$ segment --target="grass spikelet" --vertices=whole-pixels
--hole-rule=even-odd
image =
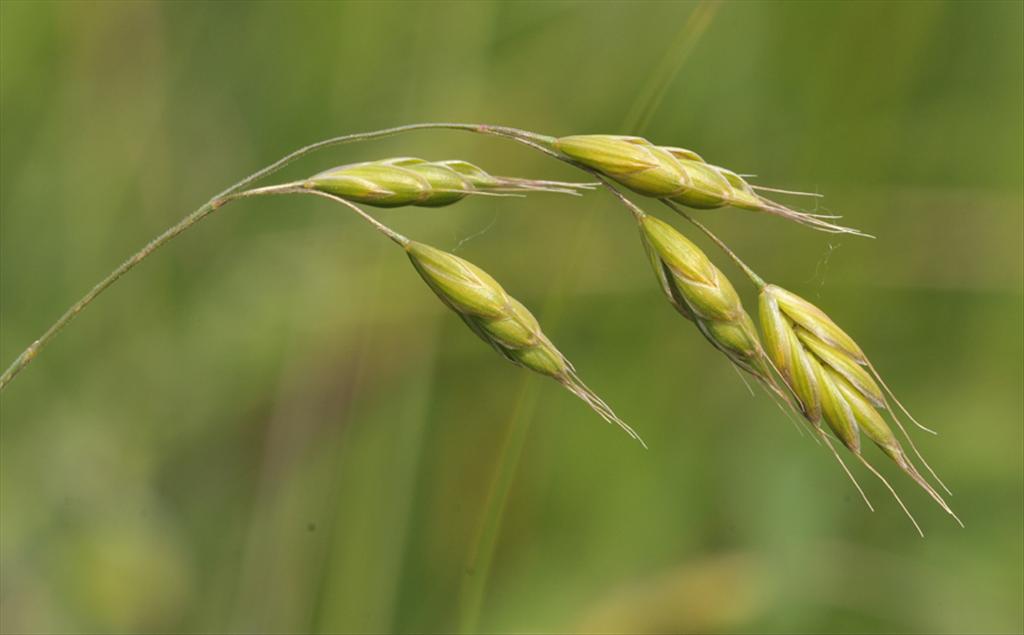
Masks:
[[[875,380],[875,375],[866,356],[856,342],[817,307],[799,296],[774,285],[764,285],[759,298],[761,323],[767,354],[796,396],[808,420],[817,427],[823,420],[836,437],[883,481],[910,517],[909,512],[889,484],[862,456],[860,440],[861,432],[870,439],[962,526],[961,522],[942,497],[917,469],[878,410],[887,410],[903,432],[915,453],[937,480],[938,478],[920,455]]]
[[[797,211],[760,195],[756,190],[798,195],[806,193],[763,187],[755,188],[735,172],[708,163],[697,153],[681,148],[657,146],[642,137],[607,135],[578,135],[557,138],[552,146],[564,156],[595,170],[642,195],[669,200],[692,208],[711,209],[729,206],[776,215],[821,231],[869,236],[860,231],[832,223],[825,219],[834,217]]]
[[[468,162],[455,160],[432,162],[410,157],[401,157],[336,167],[311,177],[302,183],[303,187],[331,194],[353,202],[386,208],[403,206],[440,207],[450,205],[470,195],[520,195],[524,193],[543,191],[578,195],[581,190],[591,189],[594,184],[534,180],[495,176]]]
[[[459,316],[471,330],[509,361],[554,379],[583,401],[607,422],[616,424],[645,447],[646,445],[636,432],[619,418],[606,403],[584,384],[571,364],[542,331],[536,318],[519,301],[507,294],[500,284],[488,274],[471,263],[452,254],[418,242],[409,241],[404,247],[413,265],[427,284],[443,302]]]
[[[671,304],[685,317],[694,322],[705,338],[737,367],[749,373],[776,396],[788,401],[787,397],[775,381],[752,319],[744,308],[734,288],[728,279],[710,260],[703,251],[669,224],[654,217],[644,214],[638,216],[642,240],[663,292]]]

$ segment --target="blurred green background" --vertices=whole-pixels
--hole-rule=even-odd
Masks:
[[[751,397],[733,369],[660,296],[629,215],[606,194],[468,200],[447,209],[396,209],[376,214],[398,230],[479,263],[531,308],[585,378],[651,445],[645,452],[557,385],[499,360],[432,296],[398,250],[354,216],[324,200],[278,198],[233,204],[186,234],[126,277],[56,340],[3,394],[0,460],[0,627],[5,632],[374,632],[401,631],[1020,632],[1024,627],[1024,504],[1022,427],[1024,363],[1024,11],[1021,3],[142,3],[0,3],[2,352],[4,366],[115,264],[220,189],[299,146],[333,135],[430,120],[500,123],[551,134],[632,133],[696,151],[767,185],[824,192],[826,207],[879,239],[839,238],[738,209],[698,213],[764,276],[820,304],[860,342],[904,402],[941,436],[915,435],[952,490],[962,530],[870,448],[926,529],[922,540],[878,482],[856,470],[878,510],[870,513],[834,462],[762,395]],[[511,142],[454,132],[418,132],[385,140],[330,149],[289,167],[278,180],[298,178],[337,164],[400,155],[473,160],[496,174],[573,179],[573,170]],[[754,298],[736,268],[707,247],[749,302]],[[647,206],[705,245],[707,241],[648,202]]]

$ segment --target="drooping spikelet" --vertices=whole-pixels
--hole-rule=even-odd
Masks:
[[[539,191],[578,194],[579,190],[592,188],[592,184],[534,180],[494,176],[468,162],[455,160],[431,162],[415,158],[402,157],[340,166],[315,175],[302,183],[303,187],[328,193],[350,201],[380,207],[395,207],[411,205],[425,207],[440,207],[452,204],[470,195],[503,195]]]
[[[796,211],[759,195],[749,183],[732,171],[709,164],[695,152],[681,148],[657,146],[642,137],[607,135],[578,135],[559,138],[553,142],[553,147],[565,156],[595,170],[640,194],[672,201],[692,208],[707,209],[731,206],[747,210],[771,213],[827,232],[861,234],[857,231],[831,223],[823,219],[830,217]]]
[[[543,333],[536,319],[525,306],[509,295],[490,275],[471,263],[452,254],[421,243],[410,241],[404,247],[415,268],[437,296],[463,320],[469,328],[504,357],[514,363],[554,379],[586,403],[605,420],[616,424],[643,445],[641,438],[613,412],[609,406],[584,384],[571,364]]]
[[[671,304],[684,316],[693,321],[704,336],[737,366],[749,373],[778,396],[783,396],[772,375],[769,363],[753,322],[729,280],[710,260],[701,249],[670,225],[652,216],[644,215],[638,218],[644,245],[662,289]]]
[[[760,292],[760,317],[767,354],[796,396],[807,419],[817,427],[824,421],[839,440],[874,473],[878,474],[862,455],[860,433],[864,434],[924,489],[950,514],[957,518],[941,496],[918,471],[878,410],[887,409],[906,437],[906,431],[890,406],[885,394],[879,386],[880,379],[861,348],[819,308],[800,297],[775,285],[765,285]],[[931,470],[914,447],[919,459]]]

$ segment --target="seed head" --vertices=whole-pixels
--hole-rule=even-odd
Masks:
[[[573,366],[543,333],[536,319],[525,306],[509,295],[490,275],[471,263],[452,254],[421,243],[411,241],[404,246],[412,264],[435,294],[464,321],[471,330],[509,361],[554,379],[586,403],[605,420],[617,424],[632,437],[643,443],[639,436],[626,424],[592,391],[580,380]]]
[[[668,200],[691,208],[708,209],[730,206],[748,210],[771,213],[824,231],[836,233],[861,233],[855,230],[830,223],[824,219],[829,217],[796,211],[757,194],[755,188],[734,172],[708,163],[697,153],[682,148],[657,146],[641,137],[606,135],[577,135],[555,139],[553,147],[567,157],[592,169],[643,195]]]
[[[418,206],[423,207],[439,207],[452,204],[470,195],[510,195],[534,191],[543,191],[578,194],[579,190],[592,188],[592,184],[533,180],[494,176],[470,163],[458,160],[431,162],[415,158],[393,158],[336,167],[318,174],[303,182],[304,187],[334,195],[350,201],[380,207]]]
[[[736,365],[750,374],[778,394],[778,390],[752,320],[744,308],[733,286],[727,278],[696,245],[670,225],[652,216],[643,215],[639,220],[643,242],[663,291],[671,304],[684,316],[694,322],[704,336]]]
[[[953,513],[937,491],[920,474],[878,410],[887,410],[902,430],[902,423],[896,418],[879,384],[880,379],[858,344],[819,308],[802,298],[775,285],[766,285],[761,291],[759,300],[760,316],[766,352],[797,398],[805,417],[818,429],[822,419],[842,443],[862,461],[860,433],[864,434],[922,487],[949,513]],[[914,451],[926,467],[930,468],[914,447]]]

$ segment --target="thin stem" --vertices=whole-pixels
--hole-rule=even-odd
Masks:
[[[720,239],[708,228],[691,216],[677,204],[667,199],[661,199],[663,203],[675,211],[697,227],[722,249],[744,272],[759,290],[767,285],[765,281],[745,263]],[[613,185],[609,181],[603,174],[593,169],[545,150],[545,152],[554,156],[562,161],[586,171],[599,180],[604,187],[626,206],[638,221],[643,219],[646,215],[644,211],[629,199]]]
[[[590,167],[562,155],[529,139],[511,136],[517,141],[525,145],[532,147],[561,161],[587,172],[600,181],[602,185],[630,210],[636,220],[642,220],[647,214],[623,194],[600,172]],[[697,227],[722,249],[741,269],[758,289],[764,288],[768,284],[747,265],[720,239],[704,225],[691,216],[677,204],[667,199],[659,199],[665,204]]]
[[[157,249],[216,210],[217,206],[211,200],[187,216],[178,223],[167,230],[125,261],[96,285],[81,299],[67,310],[49,329],[16,358],[0,377],[0,390],[7,386],[16,375],[22,370],[38,355],[39,351],[100,294]]]
[[[601,175],[596,174],[595,176],[600,179],[605,188],[609,191],[621,202],[627,207],[637,221],[642,221],[646,214],[642,209],[630,200]]]
[[[741,269],[759,290],[764,288],[768,284],[759,276],[744,262],[720,239],[709,229],[691,216],[677,204],[667,199],[662,199],[663,203],[675,211],[699,229],[722,249]]]
[[[563,162],[578,168],[590,174],[599,180],[605,187],[609,191],[625,205],[637,220],[641,220],[645,216],[645,212],[614,187],[604,175],[598,171],[562,155],[552,150],[549,143],[535,143],[531,137],[524,137],[514,134],[494,133],[500,136],[508,136],[521,143],[536,149]],[[747,265],[720,239],[709,229],[691,216],[677,204],[667,199],[660,199],[664,204],[678,213],[708,236],[714,242],[736,263],[758,289],[764,288],[768,284]],[[486,134],[490,131],[481,129],[477,131]]]
[[[361,208],[348,200],[333,194],[313,189],[301,181],[246,190],[229,195],[217,201],[219,206],[238,199],[266,195],[305,194],[320,196],[342,204],[354,211],[391,240],[404,247],[411,242],[408,238],[386,226]]]
[[[332,194],[316,190],[308,189],[297,189],[295,193],[302,193],[320,196],[343,204],[349,207],[391,240],[403,247],[407,246],[411,241],[406,237],[396,232],[385,225],[356,205],[347,200]]]
[[[304,187],[304,181],[293,182],[268,186],[235,192],[213,201],[214,206],[218,208],[230,202],[238,199],[264,195],[270,195],[291,194]]]
[[[568,164],[589,174],[595,178],[609,191],[624,204],[638,221],[643,219],[646,215],[643,210],[624,195],[615,187],[611,183],[605,175],[597,170],[579,162],[562,155],[548,147],[535,143],[532,140],[518,137],[511,137],[522,144],[538,150],[558,160]]]
[[[463,123],[421,123],[389,128],[376,131],[338,136],[311,144],[298,149],[230,186],[161,234],[124,262],[92,288],[85,296],[73,305],[48,329],[16,358],[0,377],[0,390],[4,389],[39,353],[57,334],[104,291],[120,278],[159,248],[215,211],[229,200],[230,196],[238,193],[252,183],[281,169],[293,162],[311,153],[324,148],[354,142],[381,138],[413,130],[442,129],[460,130],[515,139],[543,150],[553,144],[554,138],[510,127]],[[374,219],[370,221],[401,245],[403,237],[383,229]],[[357,210],[362,216],[367,217],[361,210]]]
[[[550,145],[555,141],[552,137],[514,128],[481,124],[432,122],[399,126],[375,131],[338,136],[308,145],[291,153],[233,185],[214,197],[215,200],[243,189],[252,183],[281,169],[296,160],[318,150],[337,145],[382,138],[414,130],[447,129],[502,136],[519,139],[528,139],[544,146]]]

